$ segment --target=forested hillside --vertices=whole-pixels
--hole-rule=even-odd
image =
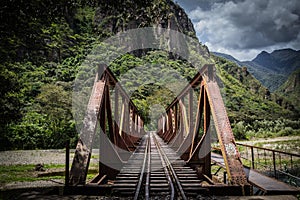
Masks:
[[[0,66],[1,94],[0,117],[1,145],[0,149],[8,149],[62,148],[69,137],[74,145],[77,139],[74,122],[71,112],[71,98],[72,84],[78,67],[91,47],[97,36],[94,32],[93,21],[98,1],[58,0],[29,1],[5,0],[1,2],[0,14],[1,26],[0,40],[1,62]]]
[[[283,96],[284,96],[287,98],[296,105],[298,110],[300,109],[300,73],[300,69],[296,70],[289,76],[287,80],[276,92],[277,92]]]
[[[1,96],[0,103],[0,150],[15,149],[63,148],[66,140],[70,138],[73,146],[78,139],[72,112],[72,92],[74,81],[80,66],[86,56],[93,48],[100,41],[119,32],[134,28],[150,26],[154,25],[179,31],[195,38],[195,32],[192,24],[183,10],[176,4],[168,0],[161,1],[157,0],[138,3],[131,1],[118,1],[45,0],[41,1],[33,0],[23,1],[11,0],[4,0],[0,9],[1,30],[0,47],[1,58],[0,69],[0,92]],[[231,121],[236,135],[240,138],[259,136],[259,133],[284,135],[299,133],[299,115],[293,104],[278,96],[272,94],[255,79],[249,73],[246,68],[239,68],[234,64],[218,57],[213,57],[217,66],[219,78],[223,83],[223,92]],[[150,50],[143,50],[124,55],[111,64],[110,68],[120,79],[128,70],[141,65],[158,66],[167,74],[175,71],[189,81],[197,71],[190,63],[164,51]],[[149,118],[149,105],[156,102],[165,105],[175,97],[166,98],[168,91],[152,80],[151,84],[142,86],[132,94],[132,99],[141,110],[145,118]],[[197,51],[208,57],[209,53],[205,46],[199,44]],[[176,81],[176,77],[160,80],[162,83]],[[144,76],[151,77],[151,73],[155,73],[155,69],[145,72]],[[132,81],[128,80],[126,84],[129,89]],[[144,80],[136,79],[137,84]]]
[[[299,69],[300,65],[300,52],[292,49],[279,49],[270,53],[263,51],[256,56],[252,61],[240,61],[229,55],[221,53],[214,52],[213,54],[224,58],[234,62],[241,66],[245,66],[249,69],[247,70],[266,87],[273,92],[279,89],[287,80],[290,75],[294,72]]]

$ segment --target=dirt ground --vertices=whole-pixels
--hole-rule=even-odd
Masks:
[[[56,149],[54,150],[28,150],[6,151],[0,151],[0,165],[8,165],[27,164],[36,164],[40,163],[45,164],[65,164],[65,150],[60,149]],[[93,163],[97,163],[97,158],[100,152],[96,149],[92,151],[92,155],[91,162]],[[74,156],[74,154],[75,150],[73,149],[71,150],[70,151],[70,162],[71,164]]]

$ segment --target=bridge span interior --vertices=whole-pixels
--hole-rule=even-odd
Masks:
[[[83,124],[70,171],[66,170],[66,193],[75,192],[105,194],[116,196],[128,196],[134,199],[150,199],[155,196],[167,196],[171,199],[186,199],[200,195],[209,195],[222,196],[226,195],[245,196],[257,194],[269,195],[274,194],[286,195],[299,193],[298,189],[279,182],[244,167],[234,137],[216,78],[214,65],[205,65],[165,110],[157,122],[157,131],[145,131],[143,118],[130,98],[113,74],[106,66],[100,66],[95,76],[95,80],[84,117]],[[87,176],[92,155],[93,142],[99,144],[99,173],[91,181],[87,181]],[[115,90],[111,95],[111,88]],[[114,101],[110,101],[113,95]]]

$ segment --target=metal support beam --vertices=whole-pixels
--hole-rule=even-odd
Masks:
[[[205,135],[205,139],[203,144],[203,148],[205,149],[204,157],[203,158],[204,166],[203,173],[210,178],[211,178],[211,144],[210,137],[211,139],[210,132],[210,109],[208,99],[206,92],[204,94],[204,119],[204,128],[203,128]]]
[[[99,173],[97,177],[92,180],[103,181],[107,178],[112,180],[121,168],[123,164],[123,160],[127,160],[130,155],[128,148],[124,140],[119,133],[123,134],[123,125],[129,125],[128,118],[131,116],[126,116],[127,118],[126,124],[123,124],[124,110],[124,102],[126,101],[129,106],[128,109],[137,110],[129,97],[121,86],[116,83],[118,82],[107,67],[102,65],[98,69],[96,75],[90,98],[88,103],[85,117],[83,121],[83,125],[75,152],[75,154],[70,172],[70,178],[67,182],[71,185],[85,185],[87,174],[92,151],[92,143],[97,129],[100,136],[100,146],[99,151],[100,155],[99,168]],[[113,122],[110,95],[110,87],[114,87],[116,92],[115,93],[114,118],[115,123]],[[121,94],[123,102],[122,110],[123,114],[119,116],[119,94]],[[143,124],[140,123],[139,130],[141,132]],[[138,115],[138,119],[142,122],[142,118]],[[129,126],[124,128],[129,132]],[[96,129],[99,121],[100,128]],[[117,126],[120,121],[120,127]],[[118,120],[120,116],[122,120]]]
[[[193,112],[193,91],[192,87],[189,91],[189,103],[188,108],[189,112],[188,110],[189,114],[189,130],[193,130],[194,125]]]
[[[242,185],[240,186],[248,185],[247,179],[240,159],[240,155],[236,146],[234,138],[226,111],[215,76],[215,70],[213,65],[205,65],[189,84],[182,91],[172,103],[166,108],[167,114],[174,105],[179,104],[181,109],[180,116],[180,125],[183,133],[187,134],[177,151],[181,156],[184,159],[191,163],[199,158],[199,161],[203,163],[202,167],[202,172],[206,177],[210,178],[210,153],[211,149],[210,134],[210,120],[212,115],[214,123],[225,164],[229,183],[235,185]],[[192,110],[192,101],[191,88],[195,88],[200,84],[200,96],[199,98],[196,119],[193,119]],[[189,96],[189,117],[187,117],[184,104],[182,102],[185,96]],[[202,137],[199,142],[197,138],[199,132],[199,128],[202,127],[203,133]],[[179,136],[177,136],[172,143],[172,146],[177,146]],[[201,121],[202,111],[203,113],[203,127],[201,126]]]

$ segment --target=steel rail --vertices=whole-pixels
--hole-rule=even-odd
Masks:
[[[174,171],[173,167],[166,154],[159,143],[154,135],[153,136],[154,140],[156,145],[157,145],[159,152],[159,154],[163,157],[161,157],[164,161],[165,164],[168,169],[168,174],[171,174],[171,177],[173,177],[172,184],[172,186],[174,181],[177,189],[177,193],[181,196],[181,199],[186,200],[187,200],[187,198],[182,187],[178,177],[177,176],[175,170]],[[171,199],[174,199],[174,195],[173,198],[171,195]]]
[[[151,150],[150,143],[151,145],[150,140],[150,133],[148,133],[148,143],[150,148],[148,148],[148,153],[147,157],[148,155],[147,168],[146,178],[145,189],[145,199],[148,200],[150,197],[150,181],[151,165]]]
[[[141,170],[139,179],[135,193],[134,200],[137,200],[140,194],[143,181],[144,177],[145,170],[146,166],[147,157],[148,155],[149,141],[149,137],[147,137],[146,145],[145,150],[144,156],[142,169]]]
[[[162,164],[162,165],[164,169],[165,174],[169,184],[171,192],[170,199],[173,200],[175,197],[175,191],[173,182],[170,174],[168,170],[167,163],[166,163],[163,155],[161,151],[161,148],[156,138],[153,134],[150,135],[153,135],[154,142],[157,148]]]
[[[180,182],[178,177],[175,171],[172,166],[170,161],[169,161],[168,157],[164,151],[162,150],[163,153],[166,160],[167,164],[168,167],[171,172],[172,176],[173,177],[175,182],[177,186],[177,188],[179,191],[179,193],[182,199],[187,200],[187,197],[186,197],[183,189]]]

